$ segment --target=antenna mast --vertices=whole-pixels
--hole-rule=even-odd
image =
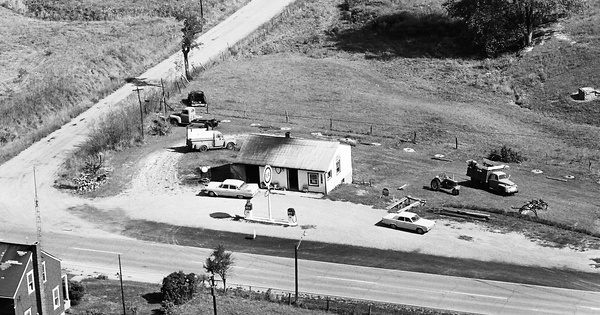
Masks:
[[[41,216],[39,208],[39,203],[37,191],[36,170],[34,165],[33,169],[34,181],[35,201],[36,226],[37,232],[37,241],[39,244],[41,250],[42,247],[42,233],[41,220]]]
[[[39,207],[39,202],[37,192],[37,188],[36,173],[35,166],[33,166],[34,183],[35,201],[36,222],[37,234],[37,241],[34,245],[35,257],[34,256],[35,269],[34,278],[37,282],[36,289],[36,294],[39,298],[38,307],[39,309],[37,313],[40,315],[46,315],[46,301],[45,284],[44,284],[46,277],[45,269],[45,265],[43,265],[42,254],[42,240],[41,217]]]

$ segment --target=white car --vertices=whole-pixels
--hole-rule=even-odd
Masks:
[[[404,211],[399,213],[391,213],[387,215],[382,218],[382,222],[394,228],[398,228],[410,230],[415,231],[420,234],[423,234],[431,230],[435,224],[434,221],[421,218],[416,214],[408,211]]]
[[[222,182],[211,182],[206,185],[201,191],[203,193],[213,197],[221,196],[243,198],[251,198],[255,196],[258,192],[259,188],[257,184],[248,184],[241,180],[233,179],[227,179]]]

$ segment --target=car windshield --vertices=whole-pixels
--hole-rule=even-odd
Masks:
[[[418,221],[420,218],[419,216],[415,214],[415,215],[410,218],[411,221],[414,222]]]
[[[506,179],[508,178],[506,174],[498,174],[498,178],[499,180]]]

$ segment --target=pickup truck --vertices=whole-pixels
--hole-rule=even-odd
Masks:
[[[190,91],[186,99],[182,99],[181,102],[184,106],[199,107],[206,107],[207,103],[204,92],[202,91]]]
[[[223,196],[229,197],[244,198],[251,198],[255,196],[258,192],[259,188],[257,184],[248,184],[241,180],[235,179],[227,179],[222,182],[209,182],[200,192],[212,197]]]
[[[210,149],[221,149],[225,148],[230,150],[234,149],[236,145],[236,139],[230,136],[224,136],[221,132],[213,130],[209,130],[206,128],[196,128],[186,127],[186,145],[189,150],[197,150],[204,152]]]
[[[434,227],[435,223],[434,221],[421,218],[416,214],[408,211],[404,211],[399,213],[391,213],[387,215],[382,218],[382,223],[388,225],[393,228],[397,228],[410,230],[415,231],[419,234],[423,234],[429,231]]]
[[[215,119],[207,119],[202,116],[197,114],[195,107],[184,107],[180,113],[171,114],[168,119],[172,125],[187,125],[196,123],[197,124],[202,124],[208,127],[213,128],[217,127],[220,121]]]

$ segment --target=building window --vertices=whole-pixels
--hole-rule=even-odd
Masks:
[[[332,175],[332,171],[330,169],[327,173],[327,178],[328,180],[331,179]]]
[[[57,309],[60,305],[60,299],[59,288],[57,285],[52,291],[53,299],[54,309]]]
[[[339,156],[337,157],[336,158],[336,174],[339,174],[341,171],[341,161]]]
[[[308,176],[309,186],[319,186],[319,174],[317,173],[308,173]]]
[[[28,308],[24,313],[24,315],[32,315],[31,308]]]
[[[45,262],[46,261],[42,262],[42,277],[44,284],[47,280],[46,273],[46,266]]]
[[[33,270],[27,273],[27,280],[28,294],[30,294],[35,291],[34,276],[34,272]]]

